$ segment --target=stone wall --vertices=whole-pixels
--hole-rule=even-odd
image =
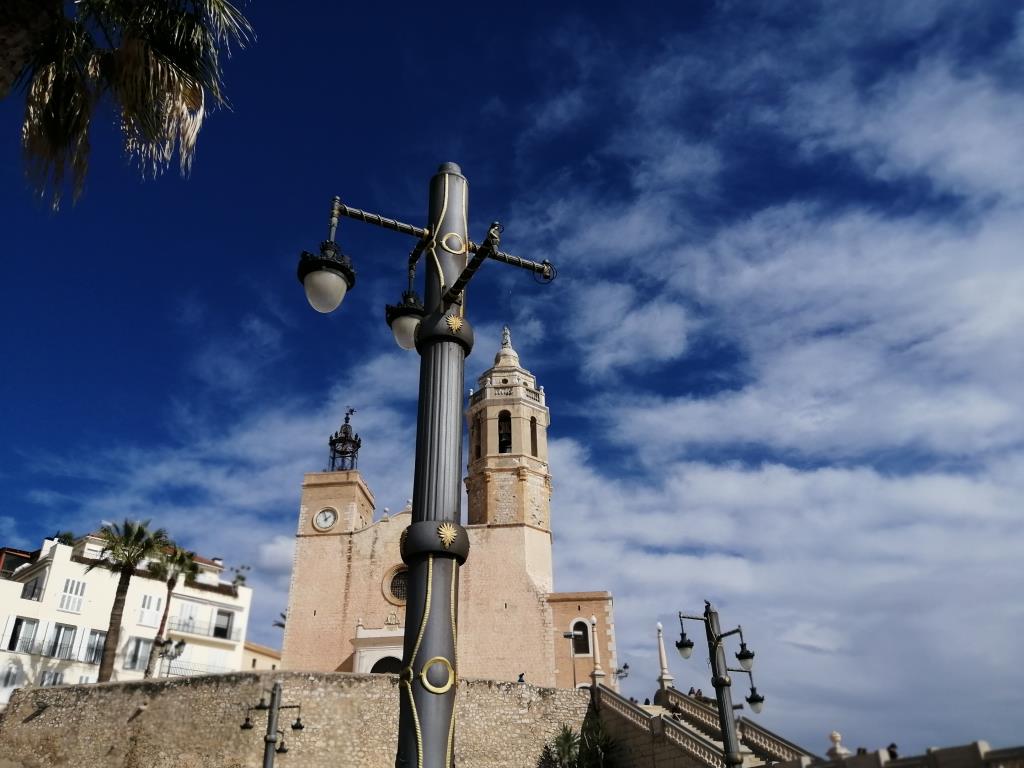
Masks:
[[[336,673],[268,673],[235,674],[155,681],[16,690],[0,722],[0,762],[3,768],[100,765],[109,768],[246,768],[261,764],[266,712],[252,711],[254,730],[239,729],[246,711],[276,679],[284,683],[284,704],[300,703],[304,731],[290,731],[296,710],[282,710],[280,723],[289,752],[278,757],[277,766],[391,768],[394,764],[398,714],[397,676]],[[544,745],[564,722],[578,730],[590,704],[588,691],[561,690],[485,680],[460,680],[457,701],[455,763],[462,768],[534,768]]]

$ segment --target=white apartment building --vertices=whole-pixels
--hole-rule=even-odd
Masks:
[[[0,549],[0,708],[4,707],[15,687],[96,683],[118,576],[100,565],[88,572],[89,565],[97,562],[104,543],[97,535],[87,535],[69,546],[47,538],[37,552]],[[177,658],[161,658],[156,676],[213,674],[241,670],[244,664],[244,645],[253,590],[221,581],[223,561],[196,557],[199,572],[195,580],[185,584],[183,578],[172,594],[167,626],[169,637],[176,642]],[[142,678],[167,598],[166,583],[145,573],[145,563],[132,579],[126,600],[112,681]]]

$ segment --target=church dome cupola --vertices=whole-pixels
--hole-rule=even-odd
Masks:
[[[512,367],[516,368],[520,367],[520,363],[518,354],[512,346],[510,329],[506,325],[503,328],[501,348],[495,356],[494,363],[494,367]]]
[[[343,425],[329,438],[330,455],[328,471],[345,471],[358,469],[358,452],[361,446],[361,440],[358,434],[354,433],[353,429],[350,423],[351,416],[355,413],[355,409],[348,408],[345,415]]]

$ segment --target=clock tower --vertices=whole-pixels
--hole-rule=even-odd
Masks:
[[[354,410],[349,408],[341,428],[328,440],[330,451],[328,471],[305,474],[302,487],[283,653],[288,654],[296,668],[322,669],[325,659],[330,661],[329,669],[335,669],[350,653],[348,639],[337,631],[338,626],[354,626],[359,617],[347,615],[353,611],[346,603],[337,601],[335,589],[338,584],[352,584],[353,533],[366,528],[373,522],[374,497],[357,469],[361,439],[353,431],[350,421]],[[383,621],[387,614],[381,609],[380,616],[368,615],[367,619]]]

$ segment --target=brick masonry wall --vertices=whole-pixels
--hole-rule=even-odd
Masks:
[[[261,765],[266,712],[252,712],[254,730],[240,730],[246,707],[257,702],[263,690],[279,679],[284,683],[284,703],[301,703],[305,730],[294,734],[289,728],[296,711],[282,710],[280,722],[289,751],[278,758],[277,766],[393,768],[398,716],[397,676],[335,673],[244,673],[164,681],[22,689],[15,692],[0,722],[0,768],[99,765],[109,768],[240,768]],[[543,746],[565,722],[578,730],[589,706],[589,693],[485,680],[460,680],[457,704],[455,763],[461,768],[534,768]]]

